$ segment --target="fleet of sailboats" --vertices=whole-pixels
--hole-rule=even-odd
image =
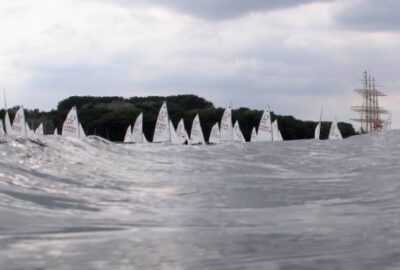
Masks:
[[[147,143],[147,140],[143,132],[143,114],[141,113],[136,119],[134,124],[133,127],[129,125],[126,131],[124,139],[124,143],[134,143],[138,144],[143,143]]]
[[[342,140],[343,138],[339,128],[338,127],[337,120],[335,119],[332,123],[330,129],[328,139],[331,140]],[[320,135],[322,123],[322,118],[323,108],[321,108],[320,120],[319,121],[315,129],[314,134],[314,139],[316,140],[320,140]]]
[[[205,145],[206,143],[200,120],[199,114],[196,115],[192,123],[191,131],[189,136],[186,130],[183,119],[180,119],[176,130],[169,116],[166,102],[164,102],[161,107],[158,115],[152,143],[168,143],[177,145],[190,144],[194,145],[198,144]],[[240,127],[239,121],[236,120],[234,126],[232,120],[232,110],[230,106],[225,110],[221,119],[220,126],[218,122],[214,124],[209,135],[208,144],[234,143],[236,142],[245,143],[246,141]],[[11,125],[11,123],[7,109],[6,111],[4,121],[0,121],[0,135],[31,136],[41,136],[45,135],[43,123],[40,124],[35,130],[31,130],[26,120],[23,106],[18,109]],[[250,142],[283,141],[277,118],[272,123],[270,109],[266,108],[263,113],[258,128],[253,127],[250,138]],[[86,138],[85,132],[78,118],[77,108],[74,106],[69,112],[63,124],[61,132],[61,136],[74,137],[80,139]],[[124,139],[124,143],[132,143],[139,144],[148,142],[143,132],[143,113],[140,113],[136,119],[133,126],[129,124]],[[335,118],[332,123],[329,134],[329,140],[339,140],[343,139]],[[315,129],[314,138],[319,140],[320,136],[322,116],[322,109],[320,120]],[[58,131],[56,127],[53,135],[58,135]]]

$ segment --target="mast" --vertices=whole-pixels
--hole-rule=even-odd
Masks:
[[[6,90],[7,89],[3,88],[4,103],[4,105],[5,110],[7,110],[7,103],[6,94]]]
[[[320,123],[322,123],[323,107],[322,105],[321,109],[320,118]]]
[[[389,112],[383,108],[379,106],[379,97],[387,95],[377,90],[376,86],[376,82],[375,78],[370,75],[367,71],[365,71],[362,78],[363,88],[361,89],[357,89],[354,91],[361,95],[362,99],[362,106],[352,106],[352,110],[360,115],[360,118],[352,119],[353,120],[360,123],[362,133],[367,133],[380,130],[382,127],[383,122],[381,119],[381,114],[388,114]]]

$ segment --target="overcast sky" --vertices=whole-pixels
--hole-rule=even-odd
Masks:
[[[0,0],[0,87],[6,87],[9,106],[21,104],[26,107],[47,110],[56,107],[58,101],[72,95],[97,95],[136,96],[181,94],[196,94],[211,100],[215,105],[225,107],[231,103],[235,107],[246,107],[261,109],[269,105],[277,114],[291,114],[302,119],[315,120],[319,118],[320,108],[324,107],[324,120],[330,120],[335,117],[341,121],[349,121],[353,116],[349,107],[360,102],[353,90],[360,87],[361,74],[366,68],[376,77],[380,88],[390,97],[382,99],[382,104],[392,111],[395,127],[400,127],[400,77],[400,0],[340,0],[336,1],[290,0],[64,0]]]

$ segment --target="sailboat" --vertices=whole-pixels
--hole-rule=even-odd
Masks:
[[[27,125],[25,119],[25,115],[23,107],[21,106],[17,112],[15,116],[11,127],[12,135],[25,136],[31,135],[29,133],[28,135]]]
[[[83,128],[80,122],[79,124],[79,131],[80,139],[83,139],[87,137]]]
[[[319,122],[316,127],[315,130],[314,135],[314,139],[316,140],[320,140],[320,136],[321,122]]]
[[[5,131],[7,135],[11,135],[13,134],[12,132],[12,128],[9,115],[7,110],[6,110],[4,122],[5,122]]]
[[[208,140],[210,144],[219,144],[221,139],[219,126],[217,121],[213,126],[210,133],[209,140]]]
[[[141,114],[136,118],[132,131],[132,139],[134,143],[142,143],[144,142],[143,137],[144,137],[143,132],[143,113],[139,113]]]
[[[246,142],[240,128],[238,121],[236,121],[234,127],[233,126],[234,141],[237,142],[245,143]]]
[[[131,143],[133,142],[132,137],[132,132],[131,125],[129,125],[126,131],[124,138],[124,143]]]
[[[173,124],[171,120],[169,122],[170,129],[169,127],[170,132],[171,144],[177,145],[181,144],[179,139],[178,138],[178,137]]]
[[[170,126],[166,102],[164,102],[162,106],[158,115],[158,116],[154,133],[153,140],[154,143],[171,142]]]
[[[224,113],[221,120],[220,135],[220,141],[225,143],[226,142],[234,142],[233,128],[232,123],[232,112],[231,107],[228,107],[224,112]]]
[[[329,140],[341,140],[343,139],[340,131],[338,127],[337,120],[335,119],[332,123],[329,134]]]
[[[34,135],[34,131],[31,129],[30,128],[27,122],[25,124],[26,126],[27,136],[33,136]]]
[[[257,132],[255,127],[253,127],[250,140],[252,142],[256,142],[257,140]]]
[[[183,144],[188,143],[189,145],[190,141],[189,137],[185,128],[183,119],[181,119],[178,124],[176,131],[177,137],[178,135],[179,144]]]
[[[79,121],[76,107],[74,106],[69,112],[63,124],[62,131],[62,136],[73,137],[80,139],[82,139],[86,137],[85,133]]]
[[[53,134],[54,136],[58,136],[58,131],[57,127],[56,127]]]
[[[314,135],[314,139],[319,140],[320,140],[320,134],[322,119],[323,108],[321,108],[320,120],[315,129]]]
[[[192,125],[192,127],[190,135],[190,143],[193,144],[201,144],[205,145],[205,140],[203,134],[203,133],[200,122],[199,115],[197,114],[194,119]]]
[[[36,129],[34,132],[34,135],[41,136],[45,135],[44,134],[44,132],[43,123],[41,123]]]
[[[2,136],[6,135],[6,133],[4,129],[3,123],[3,119],[0,119],[0,136]]]
[[[277,118],[272,124],[272,129],[273,141],[282,141],[283,139],[280,132],[278,125],[278,123]]]
[[[266,109],[263,114],[261,119],[260,122],[258,130],[257,141],[271,141],[273,140],[272,129],[271,118],[269,109]]]
[[[144,133],[142,133],[143,143],[146,144],[148,143],[148,139],[147,141],[146,137]]]

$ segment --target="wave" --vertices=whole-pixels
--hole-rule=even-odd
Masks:
[[[125,268],[217,269],[236,268],[292,269],[330,269],[334,268],[359,269],[397,268],[400,245],[398,226],[400,181],[399,183],[400,131],[358,136],[341,141],[318,141],[312,140],[204,146],[192,146],[116,144],[92,135],[85,140],[55,136],[32,138],[5,137],[0,140],[0,264],[5,269],[37,268],[84,269]]]

